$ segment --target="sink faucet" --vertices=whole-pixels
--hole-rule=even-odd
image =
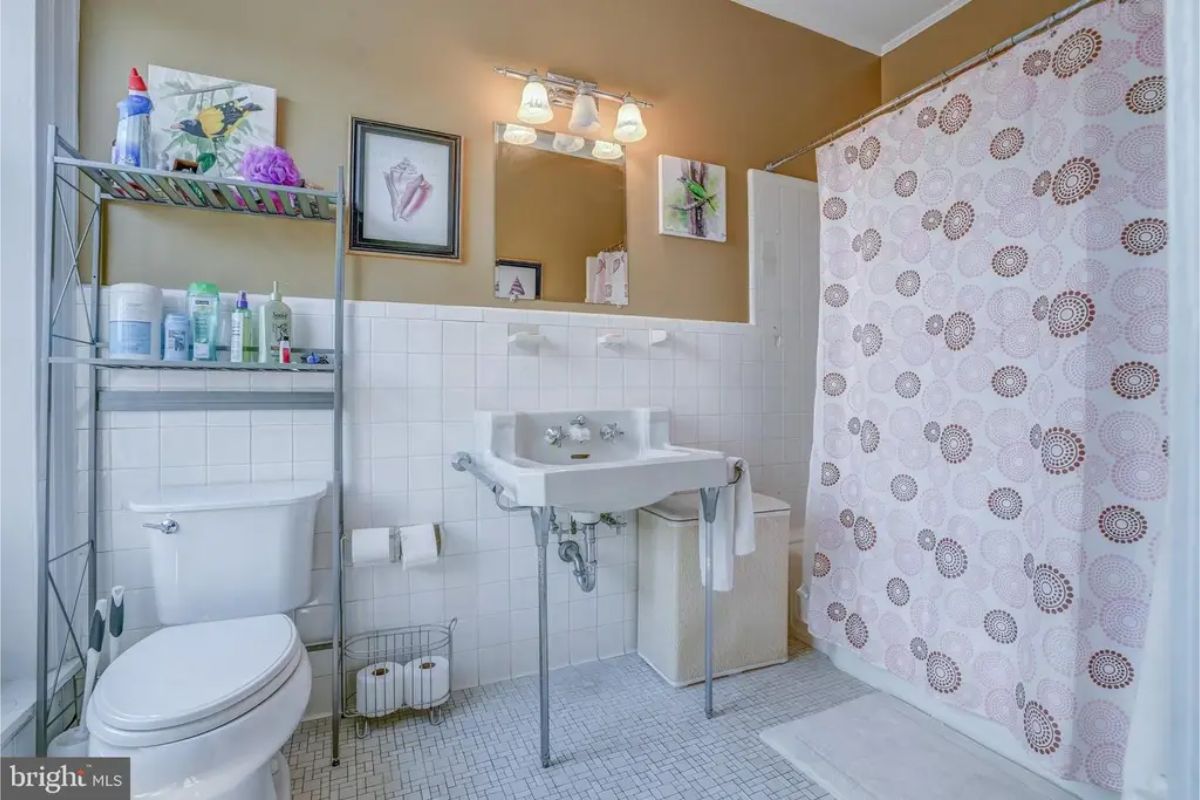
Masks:
[[[625,435],[625,433],[616,422],[603,425],[600,429],[600,436],[603,441],[611,442]]]
[[[569,431],[569,436],[572,442],[581,443],[590,441],[591,437],[591,432],[587,425],[587,419],[582,415],[578,415],[571,421]]]

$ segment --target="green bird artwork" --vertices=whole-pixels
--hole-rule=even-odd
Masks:
[[[703,162],[660,155],[660,233],[716,241],[726,241],[725,214],[725,171],[723,167]]]

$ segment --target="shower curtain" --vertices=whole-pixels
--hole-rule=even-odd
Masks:
[[[1051,773],[1118,791],[1132,707],[1137,693],[1155,553],[1167,487],[1166,388],[1167,311],[1163,43],[1161,11],[1156,0],[1101,3],[819,151],[822,283],[813,460],[806,516],[811,574],[807,621],[813,635],[839,644],[940,698],[1005,725]]]

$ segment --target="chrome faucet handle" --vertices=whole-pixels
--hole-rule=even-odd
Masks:
[[[165,534],[173,534],[177,532],[179,528],[179,523],[173,519],[167,518],[160,522],[154,523],[152,522],[142,523],[142,527],[148,529],[157,530]]]
[[[570,424],[573,426],[586,426],[587,422],[586,416],[579,415],[572,419]]]
[[[610,423],[602,426],[600,430],[600,435],[602,440],[610,442],[625,435],[625,431],[622,430],[617,423]]]
[[[566,435],[561,426],[554,426],[546,429],[544,436],[546,443],[552,446],[559,447]]]

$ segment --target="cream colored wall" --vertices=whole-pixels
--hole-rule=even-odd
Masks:
[[[973,0],[960,9],[883,56],[881,64],[881,101],[888,101],[1018,33],[1050,15],[1072,4],[1076,0]]]
[[[207,0],[201,4],[138,0],[85,0],[82,7],[80,124],[82,149],[93,158],[107,155],[129,66],[154,63],[270,85],[278,90],[278,137],[310,179],[328,186],[347,157],[348,117],[354,115],[462,134],[465,164],[462,264],[354,256],[348,259],[350,295],[357,298],[474,305],[504,304],[491,296],[494,235],[492,122],[512,118],[522,86],[491,71],[496,64],[561,71],[644,96],[656,104],[645,116],[651,134],[628,151],[628,197],[631,303],[626,313],[739,321],[748,319],[746,171],[839,125],[877,104],[881,82],[878,57],[725,0],[432,0],[320,2],[313,0]],[[109,212],[105,250],[107,281],[144,280],[178,288],[203,277],[231,290],[263,291],[277,278],[287,294],[328,295],[331,236],[326,226],[116,207]],[[729,174],[728,242],[721,244],[662,236],[657,233],[656,155],[685,156],[725,165]],[[795,163],[791,174],[813,177],[812,160]],[[603,121],[611,129],[615,106],[602,104]],[[547,128],[565,130],[565,108]],[[539,308],[571,308],[564,304],[538,303]]]

